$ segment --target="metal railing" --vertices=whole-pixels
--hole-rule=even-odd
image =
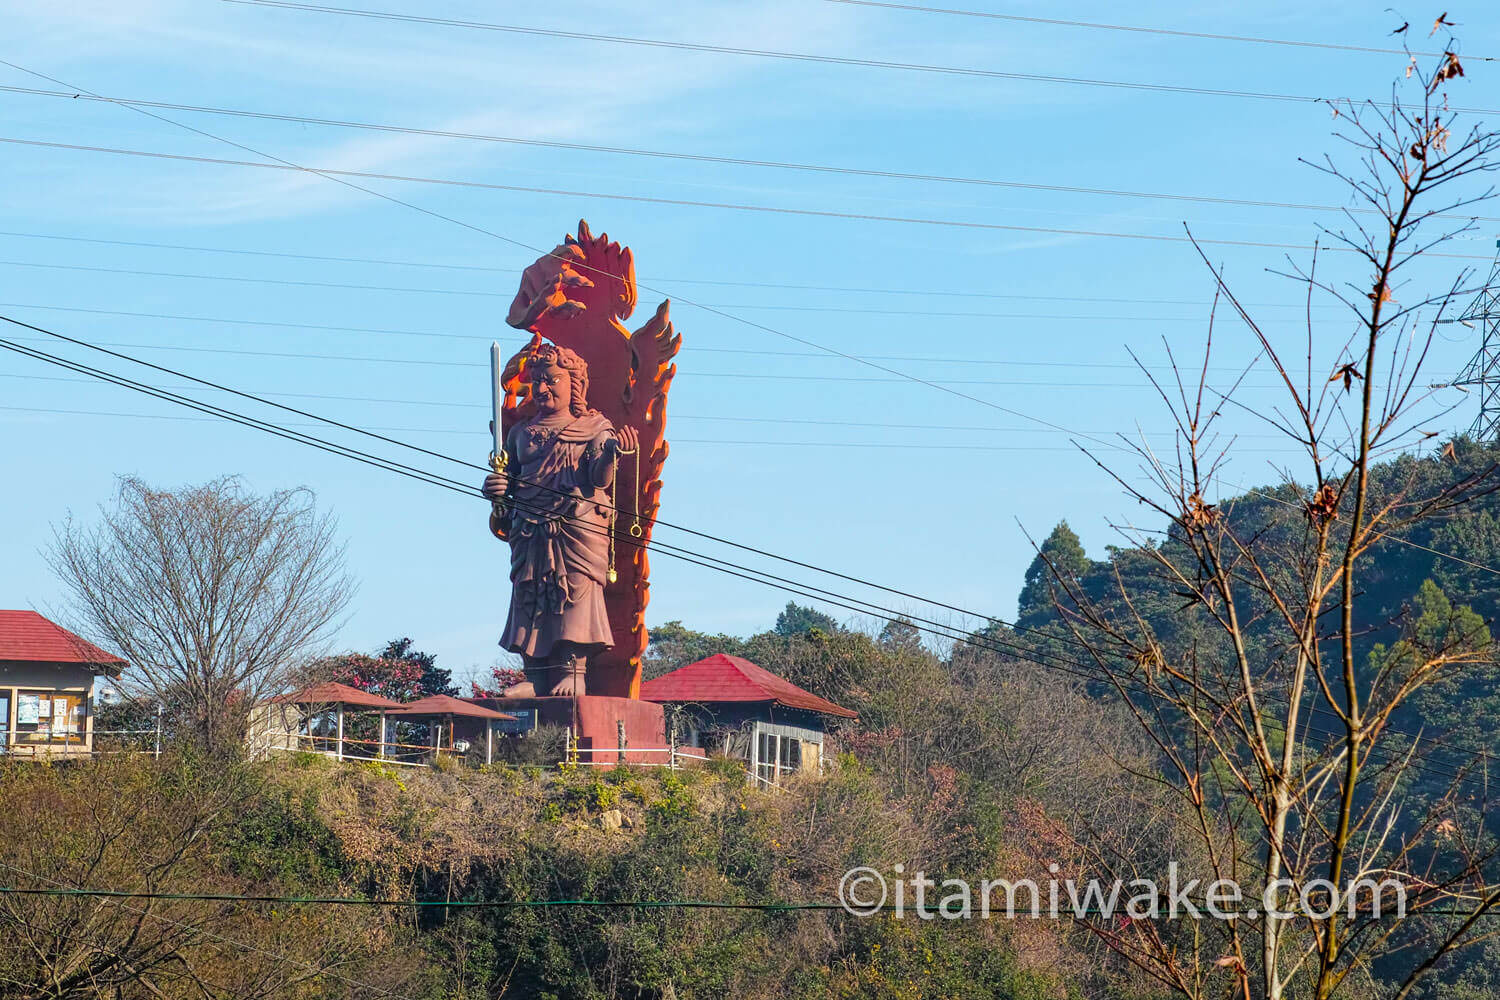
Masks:
[[[301,752],[318,754],[339,760],[417,767],[430,766],[429,760],[412,760],[407,758],[435,755],[459,756],[464,752],[452,747],[435,747],[429,744],[411,744],[389,741],[363,739],[345,736],[341,739],[334,735],[282,732],[261,733],[254,742],[255,748],[261,752]],[[351,752],[350,746],[365,752]]]
[[[161,728],[129,729],[111,730],[71,728],[59,734],[0,730],[0,754],[20,758],[53,756],[64,758],[120,753],[144,753],[159,757],[161,752]],[[141,745],[137,747],[101,745],[113,742],[109,737],[125,737],[124,743],[136,739]]]
[[[707,758],[702,754],[687,752],[687,748],[675,747],[636,747],[590,748],[578,747],[570,739],[565,761],[581,766],[613,767],[623,765],[677,769],[688,763],[703,764]],[[637,759],[637,755],[644,755],[652,759],[643,760]],[[592,759],[579,759],[586,756]]]
[[[282,752],[312,753],[341,761],[386,764],[408,767],[432,767],[437,756],[462,757],[467,753],[456,748],[344,737],[342,750],[337,735],[280,732],[261,733],[254,744],[259,753]],[[709,760],[701,748],[674,745],[661,747],[579,747],[570,727],[567,731],[563,756],[556,765],[607,768],[623,766],[663,768],[677,770],[689,766],[702,766]],[[785,790],[779,782],[761,775],[745,761],[747,776],[756,787],[780,792]],[[491,766],[508,767],[528,766],[495,760]],[[362,752],[351,752],[351,746],[376,749]],[[778,778],[792,772],[782,765]]]

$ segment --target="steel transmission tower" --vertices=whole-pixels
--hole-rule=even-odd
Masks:
[[[1475,356],[1451,384],[1455,386],[1476,387],[1479,397],[1479,414],[1467,433],[1470,437],[1485,443],[1500,441],[1500,240],[1497,240],[1497,257],[1484,287],[1463,313],[1453,321],[1480,329],[1480,346]]]

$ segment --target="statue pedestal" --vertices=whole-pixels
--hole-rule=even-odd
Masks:
[[[530,711],[535,713],[536,724],[571,728],[579,751],[579,763],[586,765],[613,766],[619,763],[663,765],[668,762],[663,705],[624,697],[584,695],[577,697],[546,697],[478,699],[475,703],[504,712]],[[622,723],[626,747],[622,761],[619,751]]]

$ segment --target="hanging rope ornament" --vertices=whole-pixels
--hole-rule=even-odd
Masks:
[[[617,582],[615,547],[616,527],[620,508],[618,502],[618,470],[615,477],[610,483],[610,505],[609,550],[607,579],[610,584]],[[644,530],[641,524],[638,507],[640,490],[640,465],[639,448],[629,451],[621,451],[617,453],[621,457],[634,456],[634,487],[631,495],[632,501],[632,523],[629,529],[630,536],[635,539],[643,538]]]

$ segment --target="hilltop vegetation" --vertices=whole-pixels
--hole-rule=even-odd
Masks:
[[[236,764],[174,751],[160,761],[121,755],[71,767],[0,763],[0,861],[12,886],[245,896],[342,897],[504,904],[455,908],[1,895],[0,978],[6,995],[33,997],[719,998],[931,998],[1156,997],[1167,993],[1103,946],[1097,930],[1066,921],[857,918],[833,911],[525,905],[546,900],[826,904],[851,866],[923,868],[937,880],[1035,877],[1051,863],[1074,875],[1099,872],[1100,843],[1138,870],[1207,864],[1188,812],[1163,790],[1161,756],[1116,690],[1086,672],[1087,660],[1053,602],[1074,596],[1118,609],[1123,590],[1167,650],[1216,642],[1203,608],[1187,606],[1144,548],[1119,547],[1091,560],[1066,525],[1057,527],[1022,585],[1017,625],[992,624],[947,649],[899,619],[870,634],[792,604],[772,628],[748,638],[702,634],[675,622],[655,629],[648,674],[719,651],[741,654],[861,715],[836,732],[827,774],[773,794],[747,787],[741,765],[724,760],[693,771],[552,769],[533,766],[398,771],[302,756]],[[1362,557],[1359,651],[1372,670],[1453,633],[1486,647],[1500,593],[1500,493],[1489,493],[1379,543]],[[1403,729],[1500,751],[1490,720],[1500,698],[1494,666],[1486,659],[1444,678],[1394,722]],[[1221,504],[1225,517],[1255,529],[1267,552],[1294,551],[1305,525],[1300,491],[1268,488]],[[1374,470],[1377,492],[1422,478],[1435,492],[1447,480],[1492,479],[1500,451],[1459,440],[1451,457],[1399,458]],[[1482,944],[1445,961],[1417,997],[1464,1000],[1500,997],[1491,972],[1496,948]],[[1439,807],[1485,812],[1482,788],[1454,801],[1443,775],[1420,771],[1404,779],[1402,824]],[[1384,997],[1405,969],[1397,958],[1346,984],[1350,997]],[[1253,659],[1272,671],[1282,655],[1273,630],[1252,622]],[[1175,926],[1173,946],[1190,953],[1194,927]],[[1183,545],[1170,531],[1157,545]]]
[[[846,867],[918,858],[965,868],[977,859],[860,764],[845,757],[827,776],[774,796],[749,789],[735,766],[672,773],[619,769],[603,775],[513,768],[394,771],[303,756],[269,766],[216,767],[182,758],[102,760],[75,768],[0,765],[0,862],[25,886],[106,886],[132,892],[447,900],[507,905],[457,908],[10,896],[0,900],[13,932],[0,937],[0,978],[7,996],[479,997],[1039,997],[1064,995],[1103,977],[1057,926],[858,919],[825,910],[526,907],[539,900],[696,900],[730,904],[823,902]]]

